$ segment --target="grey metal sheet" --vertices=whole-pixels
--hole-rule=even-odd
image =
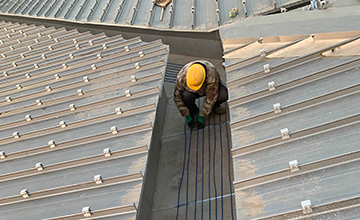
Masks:
[[[265,185],[244,190],[240,190],[235,192],[238,219],[253,219],[292,211],[301,210],[301,201],[310,200],[313,206],[324,204],[358,196],[360,195],[358,178],[359,172],[359,162],[354,162],[352,163],[346,163],[342,165],[290,178]]]
[[[13,204],[8,206],[0,207],[1,218],[18,220],[23,219],[26,215],[28,219],[39,219],[48,218],[60,215],[69,214],[76,214],[81,213],[82,208],[89,205],[94,210],[103,209],[138,202],[137,198],[138,198],[142,182],[140,181],[136,181],[93,190],[89,191],[72,193],[68,195],[62,195],[39,200],[31,201],[31,205],[26,205],[26,203]]]
[[[288,169],[288,162],[296,159],[300,164],[306,164],[348,153],[358,150],[358,146],[359,124],[357,124],[329,131],[316,135],[308,137],[288,143],[284,143],[273,147],[266,150],[254,152],[238,156],[233,156],[234,170],[234,181],[239,181],[245,179],[263,175],[285,169]]]
[[[117,0],[109,1],[81,0],[77,1],[69,0],[64,1],[50,0],[45,3],[38,4],[34,1],[27,4],[22,4],[18,9],[14,10],[13,6],[16,2],[9,2],[9,6],[2,9],[2,14],[10,14],[14,13],[18,15],[35,17],[40,18],[44,17],[52,19],[66,19],[72,21],[83,22],[100,23],[112,25],[115,24],[123,26],[130,26],[148,28],[148,22],[150,15],[150,10],[153,4],[151,0],[141,1],[129,1]],[[152,19],[150,23],[150,28],[165,29],[192,30],[192,15],[191,13],[192,1],[179,1],[173,0],[173,16],[170,12],[171,8],[170,3],[166,8],[164,12],[164,19],[160,21],[161,8],[157,6],[154,7],[152,13]],[[216,1],[200,0],[194,1],[195,13],[195,21],[194,29],[199,30],[209,30],[218,26],[217,10]],[[230,0],[232,1],[218,1],[218,4],[220,25],[231,23],[245,18],[244,10],[241,1]],[[268,0],[257,0],[256,2],[252,1],[246,1],[246,7],[248,12],[248,16],[261,12],[273,9],[272,1]],[[234,18],[230,18],[228,14],[230,10],[236,6],[239,10],[239,14]],[[288,1],[284,2],[278,2],[278,8],[283,4],[288,4]],[[122,4],[121,8],[118,4]],[[302,2],[299,0],[295,2]],[[172,23],[169,21],[173,19]]]
[[[27,51],[27,46],[32,44],[33,48],[24,59],[15,53],[0,61],[5,70],[9,73],[8,77],[0,76],[1,84],[0,97],[12,96],[13,102],[1,102],[1,124],[5,126],[0,129],[0,151],[4,151],[6,156],[0,160],[0,174],[3,178],[0,182],[1,191],[0,198],[19,195],[20,191],[25,188],[31,193],[93,181],[94,175],[99,174],[105,179],[117,176],[128,175],[126,183],[118,183],[55,196],[49,191],[49,197],[34,200],[29,203],[25,202],[9,204],[0,207],[0,215],[7,219],[21,219],[25,214],[34,209],[39,211],[31,213],[31,219],[40,219],[81,213],[82,207],[90,205],[93,211],[138,203],[142,195],[142,180],[140,173],[146,174],[148,151],[152,146],[156,112],[169,49],[159,41],[144,43],[138,38],[124,40],[120,37],[107,38],[103,35],[79,34],[73,31],[63,32],[64,39],[57,44],[48,39],[39,43],[32,41],[16,45],[16,52]],[[65,16],[66,10],[54,8],[50,12],[51,16]],[[53,6],[70,7],[70,1],[59,1]],[[58,32],[54,29],[41,27],[43,35]],[[103,151],[106,147],[111,149],[113,157],[105,157]],[[44,167],[43,172],[37,171],[34,165],[40,161]],[[20,133],[20,139],[11,138],[15,129]],[[134,219],[135,213],[127,213],[121,217]],[[37,107],[35,103],[36,98],[43,100],[43,106]],[[116,107],[121,107],[124,112],[121,116],[115,113]],[[68,127],[61,130],[59,123],[63,119]],[[49,140],[55,140],[56,148],[49,148]],[[110,128],[117,125],[118,134],[112,134]],[[43,92],[46,84],[54,89],[50,92]],[[25,71],[31,72],[31,78],[27,80],[24,76]],[[24,116],[30,114],[33,119],[27,123]],[[124,92],[129,89],[133,95],[127,98]],[[77,89],[81,88],[84,92],[83,96],[77,95]],[[75,104],[76,109],[71,112],[69,108],[69,104]],[[82,82],[85,75],[90,77],[90,82]],[[18,91],[14,86],[19,83],[24,87]],[[54,73],[60,73],[60,80],[54,79]],[[24,9],[24,13],[35,13],[35,10]],[[11,62],[18,62],[18,68],[11,67]],[[130,81],[133,74],[138,78],[135,82]],[[42,52],[48,56],[46,60],[41,59]],[[97,67],[95,72],[90,65],[95,63]],[[96,58],[98,53],[103,54],[103,59]],[[34,68],[33,63],[38,63],[41,68]],[[49,44],[53,45],[53,50],[46,49]],[[75,58],[69,59],[69,53],[73,53]],[[41,5],[34,1],[28,5]],[[140,69],[135,66],[136,62],[140,62]],[[94,46],[89,45],[89,40],[93,40]],[[62,68],[63,63],[67,64],[69,68]],[[129,46],[130,51],[126,51],[124,46]],[[139,51],[143,51],[144,56],[139,55]],[[105,42],[108,48],[102,49]],[[74,48],[77,43],[81,49]],[[13,25],[14,29],[20,25]]]
[[[285,91],[273,94],[269,96],[252,101],[253,102],[246,103],[237,107],[231,108],[231,122],[246,118],[250,116],[254,116],[269,111],[273,111],[273,104],[277,103],[281,103],[282,106],[287,106],[313,98],[326,94],[358,84],[359,75],[357,68],[352,70],[347,71],[332,76],[302,85],[300,85],[292,89]]]

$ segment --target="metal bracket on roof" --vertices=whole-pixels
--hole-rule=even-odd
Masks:
[[[280,103],[277,103],[273,105],[274,111],[276,113],[280,113],[281,111],[281,107]]]
[[[88,42],[90,46],[93,46],[94,44],[92,40],[88,40],[90,41]]]
[[[52,35],[48,35],[48,38],[51,39],[53,38]]]
[[[28,73],[26,73],[25,76],[28,80],[29,79],[31,78],[31,75]]]
[[[267,64],[263,66],[264,72],[265,73],[269,73],[271,71],[270,66],[270,64]]]
[[[51,148],[55,148],[56,146],[56,144],[54,140],[50,140],[48,143],[49,147]]]
[[[52,46],[48,46],[48,50],[51,51],[53,50],[53,47]]]
[[[102,49],[105,50],[108,48],[107,44],[106,43],[102,45]]]
[[[6,54],[3,53],[1,54],[2,58],[6,58]]]
[[[57,80],[61,78],[59,74],[54,74],[54,78]]]
[[[140,57],[144,57],[144,52],[142,51],[140,51],[139,54]]]
[[[44,169],[43,165],[40,161],[39,163],[36,163],[35,168],[39,171],[45,170]]]
[[[104,182],[103,181],[101,175],[99,174],[100,175],[95,175],[94,177],[94,181],[96,184],[100,184]]]
[[[27,33],[23,33],[23,36],[26,37],[29,35]]]
[[[71,52],[69,55],[70,60],[71,59],[75,58],[74,57],[74,56]]]
[[[130,51],[130,50],[129,46],[125,46],[124,49],[126,52]]]
[[[123,114],[123,110],[119,107],[115,109],[116,114],[119,115]]]
[[[11,35],[9,34],[6,35],[8,36],[6,37],[11,38]]]
[[[134,75],[132,75],[131,78],[131,82],[136,82],[137,80],[136,76]]]
[[[44,61],[46,58],[47,58],[45,54],[42,54],[41,57]]]
[[[23,54],[20,54],[21,59],[22,58],[25,58],[26,56],[26,55],[22,53]]]
[[[103,58],[101,54],[97,54],[97,59],[102,59]]]
[[[280,130],[282,139],[284,140],[289,138],[289,132],[288,128],[285,128]]]
[[[60,41],[56,38],[54,38],[54,42],[57,43]]]
[[[77,92],[78,95],[80,96],[84,95],[84,91],[83,93],[82,89],[78,89]]]
[[[310,200],[305,200],[307,201],[302,201],[301,203],[302,209],[304,214],[307,214],[312,212],[312,205]]]
[[[21,40],[19,39],[17,39],[17,43],[20,44],[21,42]]]
[[[141,67],[139,62],[135,63],[135,68],[138,69]]]
[[[269,91],[274,91],[276,87],[275,86],[275,82],[269,82],[268,85]]]
[[[11,102],[12,100],[13,99],[9,96],[8,96],[4,99],[8,102]]]
[[[85,217],[90,217],[92,214],[89,206],[85,207],[82,208],[82,213],[84,216]]]
[[[39,43],[39,41],[37,38],[35,39],[34,40],[35,43]]]
[[[98,67],[94,64],[92,64],[91,67],[92,70],[96,70],[97,68]]]
[[[4,75],[5,77],[9,75],[8,74],[5,70],[3,73],[3,77]]]
[[[90,80],[88,76],[84,76],[83,79],[84,82],[89,82]]]
[[[12,65],[13,67],[17,67],[19,65],[15,62],[13,62]]]
[[[75,111],[76,109],[76,108],[75,104],[70,104],[69,107],[70,111]]]
[[[125,93],[126,97],[130,97],[132,94],[130,90],[126,90]]]
[[[0,44],[4,44],[4,41],[2,40],[0,40]]]
[[[37,101],[36,99],[36,103],[39,107],[40,106],[43,104],[41,100],[39,98]]]
[[[78,40],[77,39],[73,39],[73,43],[76,44],[78,43]]]
[[[66,122],[64,121],[60,121],[59,124],[61,128],[66,128],[67,126]]]
[[[10,51],[11,50],[14,50],[14,47],[13,46],[9,46]]]
[[[112,126],[111,129],[112,134],[117,134],[118,132],[117,127],[116,126]]]
[[[259,52],[260,54],[261,59],[262,58],[266,58],[266,53],[265,49],[261,49]]]
[[[32,119],[31,114],[30,116],[29,114],[25,116],[26,121],[32,121]]]
[[[53,89],[49,86],[46,86],[45,88],[47,92],[51,92],[52,90]]]
[[[77,50],[81,49],[80,45],[78,44],[76,44],[75,47]]]
[[[295,172],[299,170],[299,168],[298,161],[296,160],[291,161],[289,162],[290,170],[291,172]]]
[[[287,11],[287,9],[282,7],[280,9],[281,14],[282,13],[288,12]]]
[[[0,151],[0,159],[5,159],[6,157],[6,155],[4,151]]]
[[[34,65],[35,70],[36,69],[40,67],[39,66],[36,62]]]
[[[19,84],[17,84],[16,87],[19,91],[20,90],[22,89],[22,86]]]
[[[13,132],[13,138],[17,139],[21,137],[20,136],[19,132],[15,131],[17,132]]]
[[[68,65],[65,63],[63,63],[62,66],[64,69],[68,68]]]
[[[112,154],[110,148],[107,148],[103,150],[103,153],[105,157],[110,157]]]
[[[42,37],[42,35],[39,31],[39,33],[37,33],[38,37]]]
[[[30,196],[27,189],[24,189],[20,191],[20,195],[24,198],[28,198]]]

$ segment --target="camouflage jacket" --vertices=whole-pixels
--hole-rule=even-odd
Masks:
[[[182,93],[185,89],[190,92],[199,94],[201,96],[206,96],[206,99],[201,110],[200,111],[199,115],[204,117],[208,115],[211,111],[213,106],[217,100],[220,80],[220,77],[213,64],[207,61],[202,60],[198,60],[189,63],[184,66],[180,71],[177,76],[176,87],[174,93],[174,101],[182,116],[186,117],[186,116],[190,115],[189,109],[187,108],[182,99]],[[186,81],[186,75],[189,67],[195,63],[200,63],[206,66],[206,78],[201,88],[197,91],[192,90],[187,86]]]

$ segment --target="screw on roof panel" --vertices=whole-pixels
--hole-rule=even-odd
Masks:
[[[34,69],[35,67],[36,69],[40,67],[39,66],[36,62],[34,65]]]
[[[94,177],[94,181],[96,184],[100,184],[103,183],[101,175],[95,175]]]
[[[39,163],[36,163],[35,168],[39,171],[45,170],[44,169],[43,165],[40,161]]]
[[[76,44],[78,43],[78,40],[77,39],[73,39],[73,43]]]
[[[96,70],[97,68],[98,67],[94,64],[92,64],[91,67],[92,70]]]
[[[123,110],[119,107],[115,109],[116,114],[119,115],[123,114]]]
[[[9,46],[10,51],[11,50],[14,50],[14,47],[13,46]]]
[[[280,103],[277,103],[273,105],[274,111],[276,114],[281,112],[281,107]]]
[[[50,140],[48,143],[49,147],[51,148],[55,148],[56,146],[56,144],[54,140]]]
[[[94,44],[92,40],[88,40],[90,41],[88,42],[90,46],[93,46]]]
[[[36,101],[36,105],[41,106],[43,104],[41,100],[39,99],[37,100]]]
[[[103,153],[105,157],[110,157],[112,154],[110,148],[107,148],[103,150]],[[115,125],[114,127],[116,127]]]
[[[51,51],[53,50],[53,47],[52,46],[48,46],[48,50]]]
[[[102,45],[102,49],[105,50],[108,48],[107,44],[106,43]]]
[[[74,58],[74,55],[73,54],[69,54],[69,58],[72,59]]]
[[[116,126],[112,126],[111,129],[112,134],[117,134],[118,132],[117,127]]]
[[[55,74],[54,77],[56,80],[60,79],[61,78],[59,74]]]
[[[266,64],[263,66],[264,72],[265,73],[269,73],[271,71],[270,66],[270,64]]]
[[[274,91],[276,89],[275,84],[275,82],[270,82],[269,81],[268,86],[269,91]]]
[[[84,82],[89,82],[90,80],[88,76],[84,76],[83,79]]]
[[[6,157],[6,155],[4,151],[0,151],[0,159],[5,159]]]
[[[132,94],[130,90],[125,90],[125,93],[126,97],[130,97]]]
[[[75,104],[70,104],[69,107],[70,111],[75,111],[76,109]]]
[[[63,63],[62,66],[62,68],[66,69],[67,67],[68,69],[68,65],[65,63]]]
[[[281,14],[282,13],[288,12],[287,11],[287,9],[282,7],[280,9]]]
[[[139,54],[140,57],[144,57],[144,52],[142,51],[140,51]]]
[[[12,65],[13,67],[17,67],[18,66],[16,62],[13,62]]]
[[[307,214],[312,212],[312,205],[310,200],[305,200],[307,201],[302,201],[301,203],[302,209],[304,214]]]
[[[6,54],[2,53],[1,56],[4,58],[6,58]]]
[[[3,77],[4,75],[5,77],[9,75],[8,74],[5,70],[3,73]]]
[[[45,54],[42,54],[41,57],[41,59],[46,60],[44,59],[48,59],[47,58]]]
[[[47,92],[51,92],[52,90],[53,89],[49,86],[45,86],[47,87],[45,88]]]
[[[85,217],[90,217],[92,214],[89,206],[85,207],[82,208],[82,213],[84,216]]]
[[[28,50],[31,51],[33,49],[32,46],[28,46]]]
[[[284,140],[289,138],[290,136],[289,137],[289,132],[288,128],[285,128],[280,130],[282,139]]]
[[[8,102],[11,102],[12,100],[13,99],[9,96],[8,96],[4,99]]]
[[[13,138],[16,139],[20,138],[20,136],[19,132],[15,131],[17,132],[13,132]]]
[[[56,38],[54,38],[54,42],[57,43],[60,41]]]
[[[97,59],[102,59],[103,58],[101,54],[97,54]]]
[[[81,49],[80,45],[78,44],[76,44],[75,47],[77,50]]]
[[[296,160],[291,161],[289,162],[290,170],[291,172],[295,172],[299,170],[299,168],[298,161]]]
[[[20,54],[21,59],[22,58],[25,58],[27,56],[24,54]]]
[[[21,189],[20,195],[24,198],[28,198],[30,196],[27,189],[23,189],[22,191]]]
[[[22,89],[22,86],[19,84],[17,84],[16,87],[19,91],[20,90]]]
[[[31,78],[31,75],[28,73],[26,73],[25,76],[28,80],[29,79]]]
[[[26,121],[32,121],[32,119],[31,115],[26,115],[25,117]]]
[[[135,67],[136,69],[140,69],[140,67],[141,67],[139,62],[137,62],[136,64],[135,62]]]
[[[136,76],[134,75],[132,76],[131,77],[131,82],[136,82],[137,80]]]
[[[125,46],[124,49],[126,52],[130,51],[129,46]]]
[[[21,42],[21,40],[19,39],[17,39],[17,43],[20,44]]]
[[[78,95],[80,96],[84,95],[84,93],[82,89],[78,89],[77,92]]]
[[[61,128],[66,128],[67,126],[66,122],[64,121],[60,121],[59,124]]]

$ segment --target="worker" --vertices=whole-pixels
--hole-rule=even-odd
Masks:
[[[200,129],[204,128],[204,119],[211,111],[217,114],[222,114],[226,112],[226,108],[221,106],[228,98],[228,90],[221,82],[219,74],[212,63],[202,60],[197,60],[187,64],[182,68],[178,74],[174,94],[174,101],[182,116],[186,118],[186,122],[189,127],[193,129],[196,125]],[[206,96],[206,98],[202,108],[200,111],[195,102],[196,98]]]

